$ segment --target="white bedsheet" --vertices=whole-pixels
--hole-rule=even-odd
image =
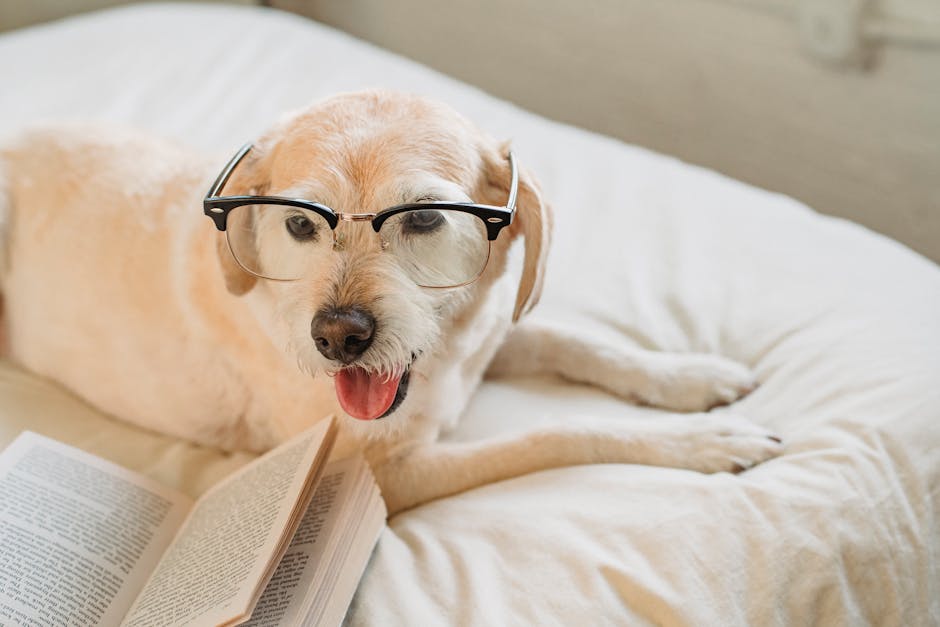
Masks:
[[[95,118],[141,125],[223,157],[286,110],[341,90],[390,85],[447,101],[497,136],[511,137],[520,160],[538,174],[557,211],[557,233],[543,302],[534,314],[608,339],[670,350],[719,352],[754,367],[763,385],[734,409],[779,430],[789,442],[787,454],[738,477],[623,465],[584,466],[543,472],[489,486],[405,512],[389,522],[347,619],[351,625],[431,624],[940,625],[940,269],[902,246],[854,225],[819,216],[798,203],[662,156],[538,118],[438,74],[313,23],[260,9],[157,5],[106,12],[0,37],[0,137],[43,119]],[[0,445],[27,427],[70,441],[196,493],[247,458],[223,456],[105,419],[55,387],[5,365],[0,370]],[[577,420],[599,414],[658,420],[662,412],[630,406],[586,387],[545,380],[486,382],[454,437],[469,439],[549,421]]]

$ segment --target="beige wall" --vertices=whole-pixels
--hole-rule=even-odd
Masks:
[[[716,169],[756,185],[790,194],[825,212],[852,219],[887,234],[940,262],[940,51],[933,42],[940,34],[940,3],[935,0],[883,0],[879,11],[870,11],[857,26],[870,37],[915,38],[916,42],[855,46],[852,40],[840,40],[842,27],[853,24],[851,16],[831,15],[831,8],[851,7],[855,0],[459,0],[448,3],[417,0],[274,0],[274,6],[295,10],[416,59],[547,116],[615,136]]]
[[[119,6],[133,3],[126,0],[0,0],[0,31],[23,27],[79,13]],[[259,3],[254,0],[199,0],[205,2],[214,2],[249,5]]]

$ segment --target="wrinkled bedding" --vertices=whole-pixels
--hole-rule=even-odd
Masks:
[[[511,138],[519,160],[538,175],[557,212],[556,237],[543,301],[533,315],[609,341],[667,350],[715,352],[754,367],[762,385],[733,409],[779,431],[789,444],[785,455],[739,476],[613,464],[556,469],[498,483],[405,512],[389,521],[347,617],[349,625],[432,624],[921,625],[940,623],[940,268],[896,243],[848,222],[823,217],[795,201],[644,150],[548,121],[437,73],[312,22],[267,10],[194,5],[146,5],[94,14],[0,36],[0,138],[46,119],[91,118],[143,126],[223,159],[287,110],[339,91],[386,85],[443,99],[498,137]],[[247,455],[224,455],[130,427],[99,413],[50,383],[3,363],[0,367],[0,446],[26,427],[81,446],[195,494],[247,460]],[[662,411],[628,405],[594,389],[545,378],[486,381],[451,438],[467,440],[554,421],[576,421],[599,415],[635,420],[668,420]]]

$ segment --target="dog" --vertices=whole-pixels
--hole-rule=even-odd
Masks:
[[[391,513],[484,484],[546,468],[602,462],[650,464],[709,472],[742,470],[779,454],[783,444],[772,432],[737,416],[705,414],[711,407],[732,402],[756,387],[754,376],[746,367],[716,355],[658,353],[596,345],[561,329],[532,323],[524,316],[539,300],[551,235],[552,213],[531,173],[500,144],[450,108],[418,97],[385,90],[338,95],[286,116],[242,153],[215,198],[274,197],[310,201],[309,206],[252,205],[231,211],[226,232],[213,222],[231,206],[200,202],[222,164],[155,138],[129,130],[68,126],[28,131],[0,152],[0,273],[6,353],[23,367],[57,381],[106,412],[146,428],[226,450],[264,451],[332,413],[342,418],[337,454],[360,449],[371,463]],[[603,388],[627,400],[692,413],[639,426],[628,421],[599,421],[590,427],[561,424],[475,443],[443,443],[437,437],[455,424],[482,377],[550,373]],[[393,228],[386,208],[410,206]],[[460,212],[472,202],[483,207],[490,219]],[[379,230],[376,215],[388,218]]]

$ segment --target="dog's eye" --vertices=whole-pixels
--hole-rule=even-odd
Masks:
[[[294,214],[287,218],[286,223],[287,231],[296,239],[300,241],[307,241],[315,238],[317,234],[316,231],[316,226],[313,221],[301,214]]]
[[[441,211],[429,210],[409,211],[402,223],[405,233],[428,233],[434,231],[444,224],[445,219]]]

